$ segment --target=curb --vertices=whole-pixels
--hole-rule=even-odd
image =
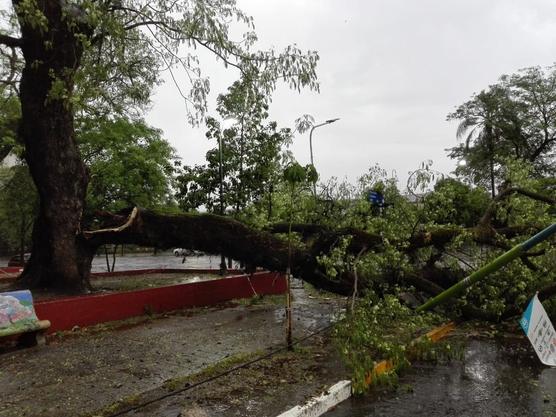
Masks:
[[[351,396],[351,381],[347,380],[343,380],[338,382],[321,395],[310,400],[304,406],[297,406],[279,415],[278,417],[316,417],[320,416],[328,411],[333,407],[347,399]]]
[[[123,270],[111,272],[91,272],[91,279],[105,278],[110,277],[129,276],[155,274],[176,273],[200,273],[219,274],[221,269],[207,268],[151,268],[149,269],[145,269]],[[23,270],[23,267],[2,267],[0,270],[0,282],[15,282]],[[235,269],[229,269],[226,277],[234,277],[240,275],[245,275],[241,270]],[[262,269],[256,272],[263,272]]]
[[[278,417],[316,417],[320,416],[347,399],[352,396],[351,385],[351,381],[344,380],[337,383],[330,388],[324,393],[317,397],[312,398],[303,406],[296,406],[289,410],[279,415]],[[365,379],[366,386],[371,385],[378,376],[386,373],[394,369],[395,364],[390,360],[384,360],[377,363],[370,372],[367,373]],[[423,338],[427,338],[434,343],[445,337],[456,328],[455,322],[449,322],[428,332],[424,335],[414,340],[415,342]]]

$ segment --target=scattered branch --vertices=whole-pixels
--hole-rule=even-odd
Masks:
[[[478,226],[482,228],[488,228],[491,226],[492,220],[496,213],[499,202],[508,198],[514,194],[520,194],[528,197],[532,199],[546,203],[550,205],[556,205],[556,199],[545,195],[527,190],[522,188],[516,187],[510,187],[505,189],[501,192],[492,200],[480,221],[479,222]]]

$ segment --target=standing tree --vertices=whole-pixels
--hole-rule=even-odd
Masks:
[[[556,66],[551,66],[544,70],[539,67],[526,68],[515,74],[501,79],[510,91],[513,100],[517,103],[515,107],[516,111],[508,113],[507,123],[509,127],[508,137],[512,142],[516,157],[531,163],[539,176],[556,174]]]
[[[261,90],[270,93],[279,78],[298,90],[303,87],[318,89],[315,70],[318,56],[315,52],[302,53],[298,48],[290,46],[280,53],[273,51],[252,51],[257,37],[251,30],[238,43],[229,38],[229,24],[230,20],[237,20],[252,28],[252,19],[240,11],[233,0],[223,0],[215,3],[159,0],[153,2],[135,1],[93,1],[76,2],[53,0],[12,0],[15,27],[5,27],[0,34],[0,44],[4,50],[16,50],[23,62],[18,90],[21,107],[21,118],[18,134],[25,147],[25,157],[40,198],[39,215],[34,225],[32,256],[20,279],[28,287],[46,286],[79,292],[88,287],[91,260],[95,247],[89,245],[81,233],[85,199],[89,176],[77,146],[74,122],[76,110],[84,109],[87,103],[92,110],[115,97],[111,93],[115,84],[121,86],[125,96],[142,100],[161,69],[178,66],[190,76],[192,87],[184,99],[190,106],[190,114],[193,119],[204,114],[209,86],[208,79],[202,78],[198,57],[191,53],[182,54],[186,48],[205,48],[227,65],[235,67],[243,73],[255,74]],[[82,92],[75,89],[77,81],[89,87]],[[152,74],[151,78],[133,78],[138,74]],[[152,66],[154,55],[158,65]]]
[[[179,197],[181,206],[186,210],[195,209],[203,205],[210,211],[214,212],[221,202],[219,193],[220,181],[219,169],[220,161],[219,143],[222,147],[223,183],[222,206],[224,210],[231,208],[236,217],[250,203],[262,201],[265,196],[272,193],[273,184],[279,180],[278,176],[282,146],[290,144],[292,134],[288,128],[278,129],[276,122],[267,122],[268,114],[268,97],[260,91],[249,78],[245,77],[240,81],[236,81],[228,90],[227,94],[218,96],[217,111],[222,119],[231,121],[232,125],[224,130],[216,118],[207,118],[207,138],[216,140],[216,147],[208,151],[206,156],[207,164],[184,168],[183,174],[179,178]]]
[[[87,209],[89,213],[99,210],[118,211],[129,206],[140,206],[146,208],[156,208],[174,205],[172,194],[172,186],[174,171],[175,152],[168,142],[161,137],[161,131],[150,127],[143,120],[131,120],[122,117],[114,120],[96,119],[88,119],[79,124],[77,131],[79,147],[84,161],[90,171],[90,179],[87,197]]]
[[[464,143],[450,149],[450,157],[467,162],[456,170],[460,174],[469,177],[472,183],[484,185],[487,178],[492,195],[495,195],[496,183],[501,181],[500,170],[507,159],[520,160],[530,164],[534,167],[534,172],[538,177],[556,174],[555,154],[556,146],[556,67],[550,67],[543,71],[539,66],[522,70],[510,76],[502,76],[497,84],[491,86],[460,106],[447,119],[460,121],[457,132],[458,138],[465,138]]]
[[[8,168],[3,168],[0,172],[0,234],[10,250],[16,250],[22,260],[26,250],[29,246],[31,236],[30,232],[32,227],[38,204],[38,200],[36,191],[27,167],[23,164],[18,164]]]
[[[501,156],[500,148],[502,141],[501,122],[501,112],[504,105],[505,93],[503,89],[493,87],[488,91],[483,91],[461,106],[453,113],[448,116],[448,120],[461,120],[457,132],[458,139],[464,138],[464,144],[451,149],[450,157],[465,160],[465,164],[459,170],[471,170],[474,183],[481,183],[483,178],[488,178],[488,185],[493,199],[496,193],[497,165]]]

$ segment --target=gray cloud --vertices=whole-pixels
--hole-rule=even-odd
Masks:
[[[309,112],[318,120],[341,116],[340,122],[315,130],[315,163],[323,178],[333,176],[355,178],[377,162],[390,171],[395,170],[402,179],[424,159],[434,159],[436,168],[447,173],[453,169],[454,163],[446,158],[444,149],[456,145],[455,126],[445,121],[446,115],[476,92],[495,82],[499,76],[528,66],[552,64],[556,57],[556,3],[548,0],[419,0],[344,1],[322,0],[239,0],[239,6],[254,17],[261,47],[283,47],[293,42],[305,49],[317,49],[321,57],[318,71],[322,87],[321,94],[304,92],[300,95],[281,86],[277,91],[271,109],[271,117],[282,125],[292,125],[295,118]],[[173,86],[168,82],[159,89],[149,121],[163,130],[187,163],[202,162],[208,145],[203,128],[193,129],[186,125],[185,110]],[[213,101],[239,75],[208,58],[205,69],[211,77]],[[309,161],[308,138],[296,137],[292,150],[300,161],[305,163]]]

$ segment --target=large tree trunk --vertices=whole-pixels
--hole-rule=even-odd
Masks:
[[[135,244],[143,246],[156,246],[164,249],[174,247],[199,250],[208,253],[215,254],[219,253],[253,266],[263,267],[268,270],[284,272],[288,265],[288,246],[287,242],[274,236],[270,233],[253,229],[231,218],[209,214],[198,214],[164,215],[152,211],[135,208],[131,213],[117,216],[105,213],[109,226],[116,226],[94,231],[87,231],[83,233],[89,247],[98,247],[104,243]],[[351,294],[352,278],[350,273],[334,279],[327,276],[317,260],[317,255],[330,249],[330,236],[320,238],[318,244],[307,246],[293,247],[291,261],[292,273],[317,287],[342,294]]]
[[[104,228],[97,230],[83,232],[84,239],[88,242],[87,246],[93,248],[107,243],[126,244],[133,244],[163,248],[179,247],[214,254],[222,254],[250,265],[283,272],[291,265],[291,272],[296,276],[320,288],[346,295],[352,294],[354,273],[346,271],[334,278],[327,275],[324,267],[318,263],[317,256],[330,253],[342,236],[351,236],[351,240],[346,249],[348,253],[360,256],[368,251],[383,251],[383,241],[381,236],[350,228],[338,229],[334,230],[320,225],[302,224],[291,225],[292,230],[300,234],[304,243],[293,247],[290,259],[287,241],[278,238],[267,232],[256,230],[228,217],[206,214],[190,214],[172,215],[162,214],[147,210],[135,208],[131,211],[116,215],[111,213],[98,213],[99,218],[104,218]],[[411,253],[420,248],[431,246],[441,248],[467,229],[451,227],[416,234],[407,241],[402,242],[406,253]],[[444,285],[451,285],[461,277],[452,276],[443,271],[425,267],[417,274],[406,278],[415,286],[428,293],[439,293]],[[494,244],[491,237],[476,232],[475,240],[482,244]],[[273,227],[273,232],[284,233],[290,228],[289,224],[278,224]],[[363,290],[371,282],[364,280],[360,283]],[[449,283],[440,278],[450,277]]]
[[[63,1],[55,0],[43,0],[36,3],[48,21],[45,27],[29,20],[22,8],[16,8],[24,42],[22,47],[25,63],[21,78],[20,93],[22,115],[19,133],[25,144],[25,156],[40,197],[39,213],[33,231],[32,256],[21,277],[22,283],[30,287],[46,286],[71,291],[82,291],[88,284],[90,250],[80,242],[80,226],[88,180],[87,170],[81,159],[75,140],[72,99],[75,72],[79,66],[83,48],[74,34],[80,32],[79,22],[69,22],[69,10],[62,10]]]

